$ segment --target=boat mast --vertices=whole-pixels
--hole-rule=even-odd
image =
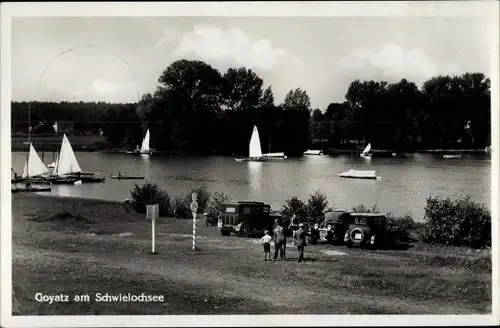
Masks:
[[[28,104],[28,151],[26,165],[26,171],[27,169],[26,176],[28,180],[29,178],[29,152],[31,148],[30,134],[31,132],[31,99]]]

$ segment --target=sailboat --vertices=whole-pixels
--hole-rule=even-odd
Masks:
[[[382,178],[378,176],[377,176],[375,170],[357,170],[353,168],[352,168],[347,171],[338,174],[339,177],[345,178],[366,179],[380,180]],[[352,151],[351,153],[351,158],[352,156]]]
[[[249,156],[246,158],[235,158],[235,161],[241,162],[246,161],[266,161],[267,158],[263,156],[262,152],[261,147],[260,139],[258,130],[256,126],[254,126],[252,133],[252,134],[249,145]]]
[[[368,144],[365,148],[361,154],[362,157],[370,157],[373,155],[370,153],[371,149],[371,143],[368,143]]]
[[[131,154],[146,154],[150,155],[152,154],[152,150],[150,147],[150,130],[148,129],[144,137],[140,148],[137,146],[135,150],[131,151],[126,151],[126,153]]]
[[[70,142],[66,135],[64,133],[59,155],[56,160],[52,175],[48,177],[49,181],[55,184],[79,184],[83,182],[103,182],[106,178],[100,177],[93,173],[82,172],[81,168],[75,155]]]
[[[50,191],[51,189],[50,185],[42,185],[36,184],[44,181],[40,179],[49,172],[48,168],[44,164],[37,153],[32,143],[30,143],[30,147],[27,159],[23,170],[21,180],[16,177],[12,180],[13,183],[20,182],[26,182],[26,188],[20,188],[16,186],[12,186],[11,190],[12,192],[29,191]]]

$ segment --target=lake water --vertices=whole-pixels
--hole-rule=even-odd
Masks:
[[[309,156],[270,162],[235,162],[232,157],[216,156],[133,156],[124,154],[76,152],[76,156],[83,171],[96,172],[107,178],[105,183],[75,185],[53,185],[51,195],[80,197],[122,201],[129,196],[129,192],[135,183],[141,184],[143,180],[113,180],[108,178],[110,174],[137,175],[144,175],[147,179],[154,180],[172,196],[183,194],[193,188],[205,183],[210,191],[227,192],[234,200],[256,200],[268,202],[274,210],[280,209],[286,199],[296,195],[305,201],[314,190],[320,190],[327,195],[329,203],[337,208],[350,210],[358,204],[377,205],[381,211],[402,214],[410,211],[417,222],[423,217],[427,196],[434,195],[456,197],[463,195],[469,195],[475,200],[490,206],[491,200],[490,192],[491,158],[485,155],[464,155],[459,159],[444,159],[439,154],[410,154],[405,158],[375,158],[368,160],[361,158],[352,159],[348,156]],[[340,178],[336,175],[352,167],[359,169],[373,169],[382,180],[365,180]],[[12,168],[20,174],[23,168],[26,154],[21,152],[12,152]],[[48,164],[53,161],[52,154],[45,154],[44,162]]]

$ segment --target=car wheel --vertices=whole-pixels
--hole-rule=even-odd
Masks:
[[[222,236],[229,236],[231,233],[231,231],[225,230],[220,230]]]
[[[249,225],[246,223],[242,225],[240,229],[240,236],[243,237],[248,237],[248,236],[250,232]]]
[[[353,245],[351,241],[350,240],[346,242],[346,247],[348,248],[352,248]]]

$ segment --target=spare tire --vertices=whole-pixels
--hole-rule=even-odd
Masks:
[[[351,230],[350,235],[350,240],[354,243],[358,244],[362,243],[365,237],[365,234],[362,229],[358,228],[355,228]],[[355,236],[357,234],[361,234],[361,238],[360,239],[356,239]]]

